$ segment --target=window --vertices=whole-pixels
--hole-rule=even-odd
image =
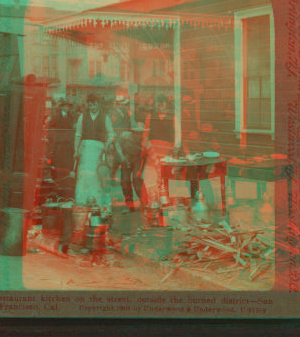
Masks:
[[[253,10],[247,10],[235,13],[235,84],[236,97],[235,99],[236,107],[235,132],[261,133],[270,133],[274,138],[275,124],[275,63],[274,30],[274,22],[272,8],[270,6],[258,8]]]
[[[120,69],[121,75],[121,79],[125,80],[125,82],[128,78],[127,64],[126,63],[124,60],[121,60],[120,68],[122,69]]]
[[[51,77],[55,79],[59,78],[58,77],[58,66],[57,57],[52,57],[52,62]]]
[[[79,70],[79,65],[80,67],[81,60],[71,59],[69,59],[67,65],[67,80],[70,81],[75,81],[77,79]]]
[[[140,83],[140,74],[141,76],[140,68],[140,64],[138,60],[139,59],[135,59],[133,65],[134,69],[133,67],[134,77],[134,83]]]
[[[186,80],[193,80],[195,77],[195,72],[193,68],[192,62],[189,60],[185,60],[183,64],[183,79]]]
[[[118,77],[120,77],[120,57],[118,56],[113,56],[112,59],[113,72],[113,76]]]
[[[89,77],[93,77],[95,74],[95,64],[94,60],[90,60],[89,63]]]
[[[107,66],[106,70],[107,69],[108,76],[112,76],[113,72],[113,57],[112,55],[108,55],[106,67]]]
[[[40,30],[39,32],[38,30],[34,32],[33,35],[33,43],[36,44],[40,44],[41,42],[41,37]]]
[[[165,75],[165,62],[164,60],[160,60],[159,63],[159,73],[160,77],[164,77]]]
[[[49,56],[44,56],[43,59],[43,76],[48,77],[49,77]]]
[[[96,74],[100,74],[102,71],[102,62],[99,60],[97,60],[96,63]]]
[[[183,78],[184,80],[188,80],[189,78],[189,65],[187,61],[184,61],[183,66]]]
[[[40,73],[42,62],[42,61],[41,57],[35,56],[33,58],[33,72],[35,75],[39,75]]]
[[[56,53],[54,52],[58,52],[58,41],[57,39],[53,39],[51,40],[51,44],[52,52]]]
[[[152,76],[155,77],[158,75],[158,60],[153,60],[152,69]]]
[[[50,40],[48,36],[47,35],[43,35],[42,40],[42,44],[45,46],[49,47],[50,45]]]

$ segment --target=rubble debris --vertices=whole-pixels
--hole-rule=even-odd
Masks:
[[[250,281],[254,280],[258,275],[263,273],[267,270],[271,263],[272,247],[259,240],[259,235],[265,232],[261,230],[241,230],[240,225],[234,226],[223,219],[218,222],[209,221],[208,219],[195,220],[192,215],[188,215],[188,221],[184,224],[186,233],[189,233],[177,248],[177,250],[171,259],[182,262],[185,267],[190,267],[202,271],[212,270],[217,275],[226,275],[231,278],[230,283],[232,280],[232,273],[236,273],[234,277],[236,277],[244,270],[248,271]],[[194,268],[198,265],[200,266],[206,263],[206,267]]]
[[[169,272],[159,283],[162,283],[166,281],[171,275],[175,273],[175,270],[176,272],[179,268],[180,267],[182,266],[183,262],[181,262]]]
[[[128,256],[141,258],[144,262],[151,261],[165,263],[169,268],[164,277],[159,283],[165,282],[180,267],[193,269],[205,273],[214,273],[215,277],[223,278],[229,282],[240,275],[253,282],[259,275],[263,275],[274,261],[274,247],[271,242],[266,242],[261,236],[265,233],[261,229],[253,230],[243,230],[238,218],[231,222],[225,217],[210,217],[204,214],[190,213],[187,206],[181,205],[166,206],[159,212],[160,216],[167,216],[167,222],[164,222],[164,226],[150,226],[139,228],[136,234],[124,237],[118,241],[118,250],[114,243],[107,241],[106,248],[117,250]],[[44,245],[52,253],[58,254],[57,249],[57,242],[54,243],[54,238],[44,234],[38,226],[34,226],[28,233],[29,239],[39,244],[35,245],[41,250],[45,250]],[[81,259],[82,266],[92,266],[94,261]],[[60,254],[59,256],[66,258],[68,254]],[[64,204],[57,202],[58,207]],[[115,263],[109,262],[110,267]]]

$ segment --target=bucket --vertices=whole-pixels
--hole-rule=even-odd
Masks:
[[[72,249],[77,249],[84,248],[84,245],[86,236],[85,234],[87,230],[88,226],[88,216],[90,209],[89,207],[74,206],[73,208],[72,223],[72,236],[71,241]]]
[[[57,203],[50,203],[48,204],[42,205],[41,209],[42,219],[42,232],[43,234],[48,236],[49,237],[57,237],[59,234],[61,230],[63,222],[63,215]]]
[[[169,257],[172,252],[173,245],[172,244],[173,236],[173,232],[172,228],[168,227],[153,227],[142,231],[139,235],[139,241],[142,245],[144,250],[147,251],[148,256],[147,256],[150,260],[154,259],[155,260],[163,260]]]
[[[105,251],[106,244],[106,240],[108,228],[109,226],[106,224],[100,224],[96,227],[90,226],[88,230],[87,237],[87,248],[92,252],[96,253],[100,253]]]
[[[26,253],[26,235],[23,234],[27,231],[24,227],[26,219],[26,214],[28,211],[22,209],[14,208],[6,208],[1,211],[0,216],[0,224],[1,228],[0,233],[0,254],[8,256],[24,256]]]
[[[63,207],[62,206],[61,211],[63,214],[63,221],[59,237],[59,245],[62,247],[67,247],[70,243],[72,236],[72,225],[73,221],[72,208],[70,207]],[[64,250],[67,248],[63,249]]]
[[[149,206],[151,207],[146,207],[145,212],[146,219],[149,226],[162,226],[162,219],[163,213],[162,209],[158,206],[157,207],[153,207]]]

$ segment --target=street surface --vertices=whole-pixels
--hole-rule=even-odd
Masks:
[[[203,281],[191,282],[190,284],[181,279],[176,280],[176,274],[165,281],[160,283],[169,272],[158,266],[156,268],[152,266],[148,267],[145,263],[129,258],[124,257],[120,254],[116,253],[112,253],[108,259],[117,261],[117,266],[108,266],[98,265],[90,267],[82,267],[78,264],[74,264],[74,259],[65,259],[43,252],[39,254],[27,254],[23,260],[23,282],[25,287],[29,289],[42,290],[146,290],[221,290],[221,288]]]

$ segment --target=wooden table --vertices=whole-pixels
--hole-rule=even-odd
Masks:
[[[292,187],[293,165],[291,161],[287,160],[274,160],[270,159],[259,162],[250,162],[238,163],[228,162],[228,176],[231,181],[231,187],[233,194],[234,199],[235,197],[235,182],[238,180],[243,180],[247,179],[256,181],[257,185],[257,195],[258,199],[262,198],[265,187],[266,182],[273,182],[287,179],[288,199],[289,216],[291,216],[292,204]],[[261,182],[263,182],[263,187],[261,186]]]
[[[227,159],[221,157],[212,159],[208,158],[203,158],[202,160],[195,162],[183,161],[185,162],[161,162],[161,173],[163,188],[167,193],[167,196],[169,196],[169,180],[178,180],[197,181],[199,184],[199,180],[203,180],[218,177],[220,178],[221,186],[221,191],[222,205],[223,215],[227,214],[226,213],[226,198],[225,181],[225,177],[227,173]]]

